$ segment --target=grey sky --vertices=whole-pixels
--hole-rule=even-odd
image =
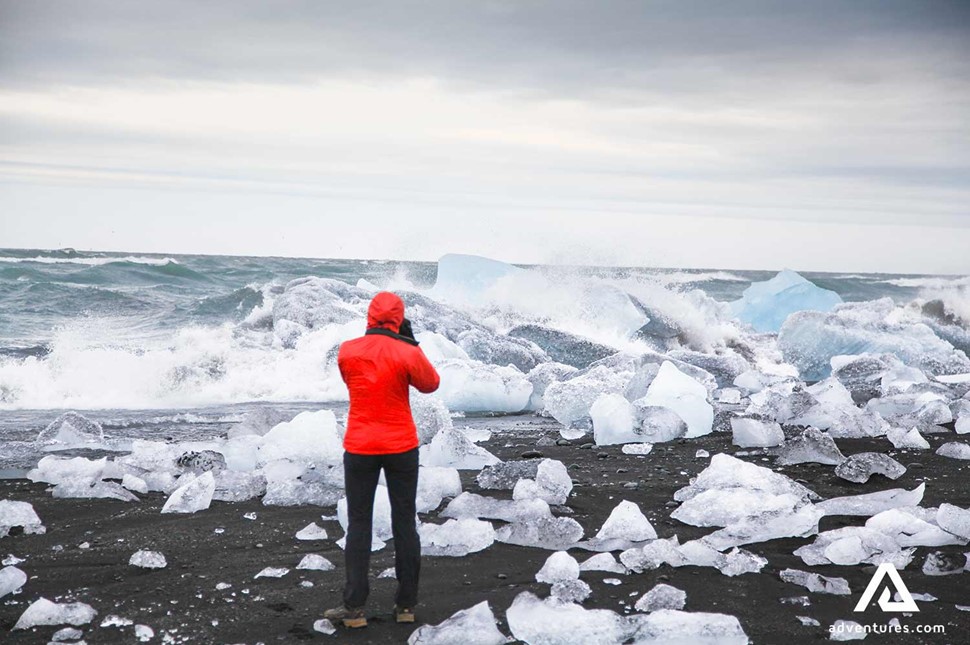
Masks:
[[[559,261],[652,265],[970,273],[970,2],[249,2],[0,2],[0,245],[159,251],[433,259],[448,251],[475,252],[513,261]]]

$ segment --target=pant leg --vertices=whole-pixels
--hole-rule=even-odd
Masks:
[[[344,593],[344,605],[350,608],[359,608],[365,605],[369,592],[369,582],[368,577],[371,552],[374,497],[379,478],[381,462],[379,456],[351,454],[345,451],[344,456],[345,490],[347,498],[348,524],[345,548],[346,582]]]
[[[420,541],[416,523],[416,496],[419,466],[418,461],[418,448],[407,452],[389,455],[384,455],[383,465],[387,483],[392,515],[392,527],[395,551],[395,569],[398,582],[398,587],[395,603],[401,607],[413,608],[417,601],[418,584],[420,569]]]

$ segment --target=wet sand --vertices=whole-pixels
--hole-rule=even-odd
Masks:
[[[404,643],[415,627],[395,624],[390,618],[395,580],[375,578],[378,572],[393,565],[392,543],[373,556],[369,628],[352,632],[340,628],[336,637],[315,633],[311,627],[325,609],[340,603],[343,576],[343,553],[333,542],[344,534],[336,521],[320,521],[336,513],[332,507],[264,507],[257,499],[237,504],[214,502],[209,510],[191,515],[160,515],[164,494],[143,495],[140,503],[99,500],[53,499],[43,485],[20,479],[0,481],[0,498],[31,502],[47,529],[46,535],[14,535],[0,539],[0,555],[18,555],[29,578],[20,594],[0,599],[0,642],[46,643],[59,626],[9,632],[28,604],[40,596],[56,601],[84,601],[99,611],[96,620],[83,629],[87,643],[136,643],[132,627],[99,627],[106,615],[115,614],[152,627],[157,642],[224,643],[284,643],[306,641],[350,643]],[[721,612],[737,616],[753,644],[812,643],[828,640],[827,626],[837,619],[885,624],[894,616],[872,609],[860,615],[852,611],[875,568],[866,566],[807,567],[791,552],[815,538],[775,540],[743,547],[769,559],[763,572],[730,578],[712,568],[663,566],[657,570],[624,576],[603,572],[583,572],[594,593],[584,606],[622,611],[660,581],[687,591],[687,611]],[[623,455],[619,446],[582,448],[583,439],[564,446],[535,446],[540,435],[558,439],[555,422],[529,415],[467,421],[501,431],[481,444],[504,460],[517,459],[528,449],[565,462],[577,484],[568,505],[589,536],[594,535],[616,504],[625,499],[638,503],[662,538],[677,534],[683,542],[712,532],[670,520],[673,493],[709,464],[709,458],[695,459],[697,449],[734,454],[740,451],[722,434],[658,445],[645,457]],[[517,594],[527,589],[544,598],[549,588],[533,579],[550,551],[498,543],[464,558],[424,557],[418,623],[438,623],[459,610],[487,599],[505,631],[504,612]],[[924,508],[945,502],[970,507],[970,463],[934,455],[939,444],[960,438],[951,433],[928,435],[931,451],[895,451],[886,439],[837,440],[844,454],[866,451],[887,452],[909,468],[895,483],[875,475],[865,486],[837,479],[831,466],[805,464],[781,469],[826,498],[927,483]],[[919,571],[928,552],[964,553],[968,547],[918,547],[914,561],[900,574],[912,593],[930,593],[939,600],[919,603],[919,614],[897,615],[903,625],[946,625],[946,635],[869,635],[867,643],[970,643],[970,614],[954,606],[970,604],[970,573],[930,577]],[[852,596],[819,595],[779,580],[778,571],[790,567],[848,579]],[[128,566],[129,556],[138,549],[160,550],[169,561],[166,569],[146,570]],[[296,565],[306,553],[320,553],[338,566],[329,572],[295,570]],[[327,529],[330,539],[320,542],[296,541],[295,533],[314,520]],[[820,530],[863,524],[865,518],[826,517]],[[262,568],[272,566],[292,569],[282,579],[253,578]],[[740,458],[769,467],[774,462],[756,450]],[[474,471],[462,471],[464,490],[478,492]],[[809,607],[781,603],[782,597],[810,596]],[[803,626],[796,616],[814,617],[822,626]],[[581,561],[593,554],[576,549],[571,553]],[[485,491],[491,496],[510,497],[509,491]],[[621,577],[618,587],[604,583],[603,579]],[[229,590],[215,590],[220,582],[231,584]],[[242,517],[251,511],[258,515],[254,521]]]

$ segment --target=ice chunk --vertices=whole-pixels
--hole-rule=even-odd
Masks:
[[[830,564],[845,565],[853,565],[864,563],[877,565],[886,562],[892,563],[899,569],[905,568],[912,559],[913,549],[902,549],[893,538],[871,528],[851,526],[820,533],[812,544],[802,546],[793,553],[809,566]]]
[[[920,433],[918,428],[914,427],[909,430],[898,428],[894,428],[887,432],[887,437],[896,449],[929,449],[930,445]]]
[[[809,427],[801,435],[787,441],[773,453],[778,457],[777,461],[778,465],[791,465],[803,463],[817,463],[829,465],[838,465],[846,459],[831,436],[815,428]]]
[[[6,566],[0,570],[0,598],[16,592],[27,582],[27,575],[21,570],[14,566]]]
[[[822,576],[818,574],[792,569],[786,569],[780,572],[781,579],[786,582],[802,586],[813,592],[840,595],[849,595],[852,593],[847,581],[843,578],[837,578]]]
[[[550,360],[549,356],[537,345],[525,339],[497,334],[489,330],[476,328],[464,331],[457,337],[457,343],[467,354],[466,358],[488,364],[502,366],[513,366],[523,372],[528,372],[538,365]]]
[[[843,301],[841,297],[833,291],[820,288],[794,271],[785,269],[769,280],[762,282],[754,282],[744,291],[741,299],[730,303],[731,312],[741,321],[750,324],[757,332],[777,332],[790,314],[800,311],[813,311],[828,312]]]
[[[318,525],[314,522],[312,522],[296,533],[295,537],[299,540],[325,540],[329,538],[326,530]]]
[[[535,324],[527,324],[514,327],[509,332],[509,336],[528,340],[537,345],[559,364],[575,369],[584,369],[596,362],[617,353],[615,348],[593,342],[587,338],[559,330]],[[554,380],[562,380],[561,376]]]
[[[751,418],[733,417],[731,421],[731,425],[734,444],[744,448],[753,447],[771,447],[779,445],[785,441],[785,436],[779,423],[769,422]]]
[[[866,521],[866,527],[880,532],[890,537],[902,547],[921,546],[964,545],[968,542],[967,538],[958,537],[937,526],[899,509],[889,509],[875,515]]]
[[[431,362],[434,364],[446,359],[458,359],[467,360],[470,358],[464,349],[444,335],[426,330],[415,333],[415,338],[421,345],[423,351]]]
[[[573,580],[562,581],[552,584],[550,591],[550,595],[561,602],[565,602],[580,603],[586,600],[592,593],[591,589],[587,583],[578,579]]]
[[[495,617],[487,601],[483,601],[470,608],[461,610],[437,625],[423,625],[413,632],[407,641],[409,645],[502,645],[508,642],[508,638],[499,631]]]
[[[536,477],[539,461],[534,459],[515,461],[507,461],[484,467],[475,480],[482,489],[498,490],[512,490],[519,479],[532,479]]]
[[[521,522],[529,519],[548,518],[552,517],[548,503],[538,498],[533,499],[513,501],[495,499],[468,492],[464,492],[451,501],[440,515],[446,517],[457,519],[466,518],[482,518],[497,519],[509,522]]]
[[[577,368],[566,364],[555,362],[547,362],[539,365],[529,371],[526,377],[533,386],[533,391],[528,404],[528,409],[538,412],[545,412],[544,393],[551,383],[564,380],[576,374]]]
[[[206,509],[210,506],[215,489],[215,482],[213,474],[210,470],[197,477],[174,491],[166,501],[161,511],[163,513],[193,513]]]
[[[27,629],[37,626],[48,626],[68,624],[77,626],[90,623],[98,613],[91,606],[82,602],[66,603],[54,603],[42,597],[30,605],[23,613],[14,626],[12,630]]]
[[[335,569],[335,565],[326,558],[317,554],[307,554],[301,559],[296,568],[299,570],[306,570],[329,571]]]
[[[946,457],[965,460],[970,460],[970,444],[958,442],[949,442],[942,445],[937,449],[936,454]]]
[[[622,446],[621,451],[623,454],[634,455],[647,455],[653,450],[653,443],[629,443]]]
[[[598,397],[590,408],[589,412],[592,422],[594,433],[594,439],[597,445],[611,445],[619,443],[642,441],[634,432],[634,407],[623,395],[615,394],[603,394]]]
[[[215,489],[213,495],[213,500],[232,502],[241,502],[264,495],[267,489],[267,481],[264,475],[257,473],[230,471],[226,470],[218,473],[215,477]]]
[[[419,527],[422,550],[423,554],[433,556],[446,556],[459,557],[482,550],[494,543],[495,539],[495,532],[490,522],[467,518],[458,520],[451,519],[440,525],[428,523],[422,523]]]
[[[245,414],[240,422],[229,429],[227,435],[229,439],[245,436],[263,436],[270,430],[279,424],[290,421],[293,417],[293,413],[266,407],[259,407]]]
[[[564,582],[578,579],[580,574],[580,567],[578,562],[565,551],[557,551],[548,557],[543,566],[535,577],[536,581],[541,583],[554,584],[558,582]]]
[[[879,474],[893,480],[897,479],[906,472],[906,468],[901,464],[887,455],[873,452],[853,454],[835,468],[835,474],[844,479],[857,483],[866,483],[873,474]]]
[[[552,383],[547,387],[543,396],[546,411],[565,427],[560,431],[566,439],[575,439],[581,437],[589,428],[591,423],[590,408],[601,394],[618,394],[622,393],[633,374],[632,362],[619,369],[602,364],[594,365],[569,379]]]
[[[451,467],[461,470],[478,470],[486,466],[499,463],[499,459],[485,449],[476,445],[465,436],[460,430],[453,428],[447,428],[440,431],[429,444],[420,448],[421,464],[427,466]]]
[[[142,479],[128,473],[124,473],[121,485],[125,488],[132,491],[147,494],[149,491],[147,483]]]
[[[659,609],[647,614],[637,614],[627,617],[626,621],[631,631],[631,642],[642,645],[746,645],[750,642],[736,617],[724,614],[696,612],[686,612],[670,609]]]
[[[673,519],[695,526],[713,526],[724,527],[765,512],[792,512],[805,503],[804,497],[786,493],[779,495],[764,491],[741,488],[707,490],[686,501],[670,515]]]
[[[447,359],[439,362],[437,369],[441,379],[441,384],[436,394],[443,400],[449,409],[466,412],[518,412],[527,408],[532,392],[532,385],[521,371],[512,366],[488,365],[477,361],[454,359]]]
[[[536,498],[541,499],[551,505],[560,505],[565,504],[573,485],[565,465],[560,461],[549,459],[543,459],[538,466],[535,480],[520,480],[513,489],[513,499],[517,501]]]
[[[743,461],[729,455],[721,453],[713,456],[708,466],[696,477],[691,480],[691,484],[675,492],[674,499],[678,501],[685,501],[694,497],[707,490],[716,489],[744,488],[779,495],[788,493],[807,500],[819,499],[817,494],[786,476],[761,466]]]
[[[425,445],[431,442],[436,435],[443,430],[452,428],[453,425],[449,410],[442,400],[436,396],[412,392],[410,398],[410,403],[412,414],[417,429],[420,444]]]
[[[668,408],[681,417],[687,425],[686,437],[698,437],[711,432],[713,421],[713,409],[707,400],[708,391],[706,387],[681,371],[669,361],[664,361],[643,399],[644,403]]]
[[[597,534],[596,539],[604,541],[609,540],[624,540],[635,542],[656,539],[657,534],[654,528],[636,503],[624,500],[616,506]]]
[[[313,622],[313,627],[314,631],[327,635],[331,635],[336,633],[336,628],[330,620],[326,619],[319,619]]]
[[[481,305],[486,303],[489,290],[501,279],[524,274],[525,270],[503,262],[480,256],[460,254],[446,254],[438,260],[436,281],[430,292],[433,298],[462,304]]]
[[[35,482],[45,482],[53,484],[67,483],[76,485],[83,484],[92,485],[101,478],[106,466],[107,458],[92,460],[81,457],[67,458],[52,456],[45,456],[38,463],[36,467],[28,472],[27,478]]]
[[[864,627],[857,622],[849,620],[840,620],[835,621],[829,628],[830,640],[837,641],[862,640],[866,639],[867,633]]]
[[[611,553],[598,553],[580,564],[580,571],[604,571],[613,573],[624,574],[627,572],[626,567],[619,563]]]
[[[766,559],[744,550],[736,548],[725,554],[718,551],[704,539],[691,541],[682,545],[678,543],[677,536],[671,538],[654,540],[639,548],[630,549],[621,553],[620,560],[627,568],[635,572],[655,569],[663,564],[678,567],[690,565],[695,566],[707,566],[717,568],[721,573],[730,577],[760,571],[767,563]]]
[[[912,506],[918,506],[922,499],[925,492],[925,482],[911,491],[899,488],[859,495],[834,498],[817,503],[816,506],[828,515],[871,516],[892,508]]]
[[[662,609],[682,610],[686,603],[686,592],[670,585],[660,583],[655,586],[638,600],[635,605],[636,610],[642,612],[651,612]]]
[[[529,518],[524,520],[511,523],[496,530],[496,540],[504,543],[548,549],[553,550],[558,550],[570,547],[582,539],[583,529],[581,525],[571,518],[546,516],[548,517]]]
[[[280,578],[288,574],[290,570],[288,568],[278,567],[266,567],[254,576],[254,578],[268,577],[271,578]]]
[[[454,497],[462,493],[460,477],[457,469],[448,467],[420,466],[419,471],[417,494],[417,512],[424,513],[437,509],[445,497]]]
[[[129,561],[129,565],[143,568],[154,569],[160,569],[167,567],[167,561],[165,557],[162,553],[156,551],[140,550],[131,555]]]
[[[40,432],[34,442],[45,450],[62,450],[82,448],[103,449],[110,448],[106,445],[103,430],[100,424],[85,417],[77,412],[70,411],[61,415]]]
[[[82,638],[84,632],[76,628],[66,627],[55,632],[51,638],[52,642],[76,641]]]
[[[24,534],[44,534],[46,529],[30,503],[20,501],[0,500],[0,538],[7,536],[12,527],[22,527]]]
[[[301,463],[341,463],[343,455],[343,447],[334,412],[328,410],[302,412],[290,421],[279,424],[266,433],[258,450],[258,459],[260,464],[265,464],[278,459],[287,459]]]
[[[937,511],[936,522],[939,527],[955,535],[966,539],[970,539],[970,509],[963,509],[957,506],[946,503],[941,503]],[[915,504],[911,504],[913,507],[919,503]]]
[[[970,570],[970,555],[966,554],[949,554],[941,552],[931,552],[927,556],[922,567],[922,573],[929,576],[937,576],[957,574]]]
[[[523,591],[516,597],[506,613],[507,622],[514,638],[532,645],[572,645],[576,643],[587,645],[613,645],[626,641],[627,631],[621,617],[614,612],[602,609],[586,609],[574,603],[565,603],[553,598],[541,600],[529,591]]]
[[[786,537],[804,537],[818,532],[818,522],[825,513],[810,503],[793,510],[767,511],[758,515],[749,517],[727,526],[705,537],[704,540],[719,551],[729,547],[761,542]]]
[[[893,355],[885,355],[835,356],[830,361],[832,368],[832,375],[839,380],[851,394],[854,403],[861,405],[883,394],[882,385],[882,377],[891,368],[898,365],[902,365]]]

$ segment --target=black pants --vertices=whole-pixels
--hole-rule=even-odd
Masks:
[[[365,605],[369,592],[368,574],[371,552],[374,499],[381,468],[384,472],[390,501],[395,555],[395,568],[398,586],[395,602],[398,607],[412,608],[416,605],[420,563],[420,541],[416,523],[416,498],[419,462],[417,448],[403,453],[379,455],[362,455],[344,452],[345,487],[348,504],[348,517],[349,523],[345,548],[346,580],[344,603],[347,608],[360,608]]]

